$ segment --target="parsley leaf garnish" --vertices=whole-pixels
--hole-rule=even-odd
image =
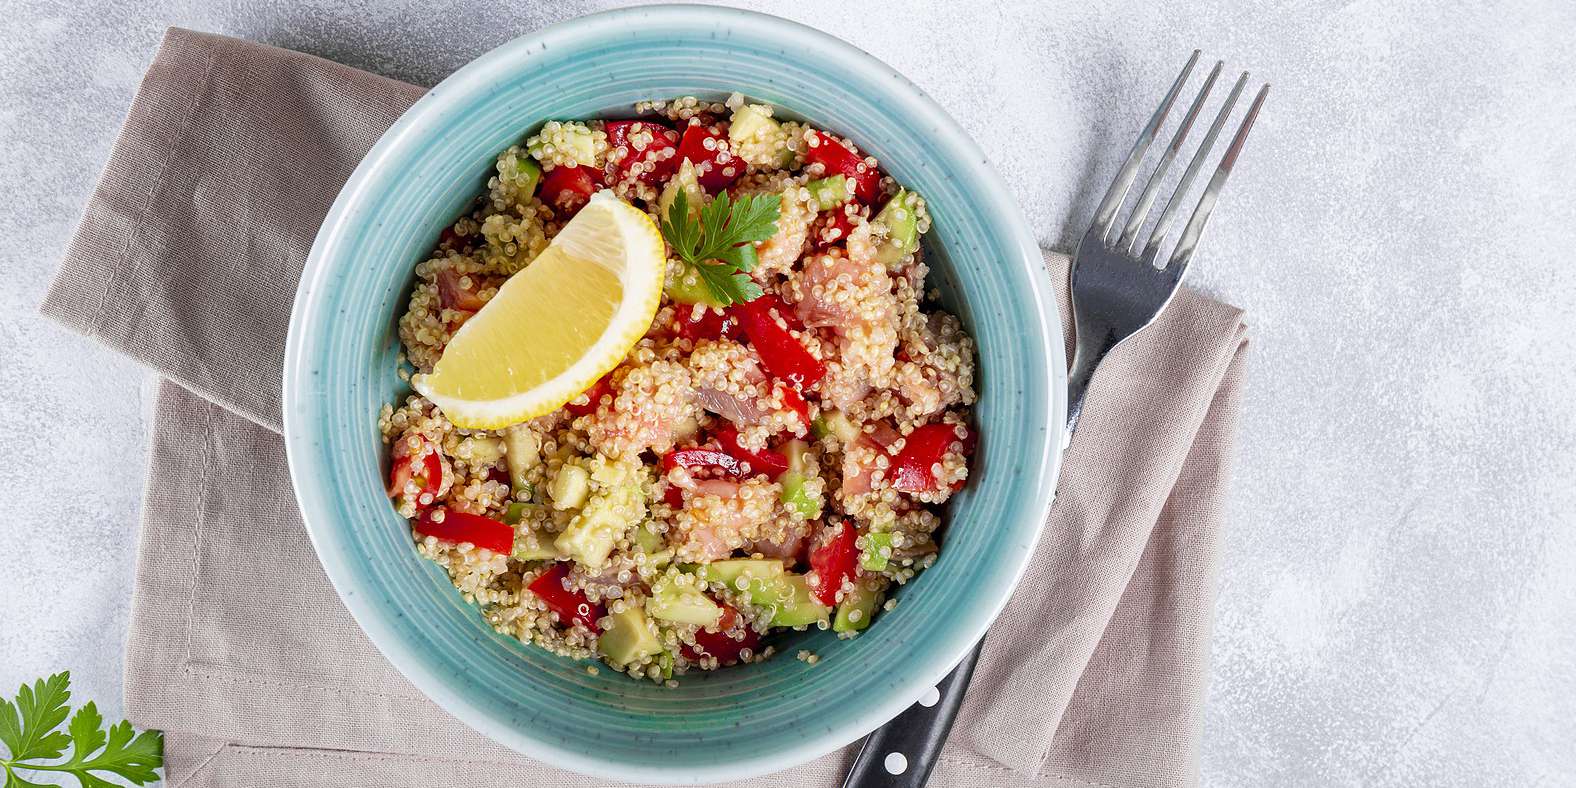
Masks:
[[[162,764],[162,734],[154,730],[136,734],[129,722],[122,721],[105,729],[102,716],[91,701],[70,715],[69,673],[63,672],[21,687],[14,702],[0,697],[0,742],[10,751],[8,757],[0,757],[6,788],[23,788],[36,785],[15,773],[20,770],[64,772],[76,777],[84,788],[116,788],[117,784],[94,773],[114,774],[139,786],[159,779],[156,771]],[[60,763],[39,763],[59,759],[69,744],[72,754]],[[71,719],[66,731],[58,730],[69,714]]]
[[[780,197],[770,194],[745,196],[735,201],[725,191],[700,209],[697,216],[692,217],[686,192],[681,188],[661,222],[662,234],[681,261],[694,268],[712,295],[722,304],[747,302],[761,296],[762,290],[747,274],[755,268],[757,260],[753,243],[766,240],[775,234],[780,211]]]

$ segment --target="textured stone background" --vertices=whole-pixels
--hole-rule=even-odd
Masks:
[[[1219,606],[1203,768],[1207,784],[1576,784],[1576,269],[1569,258],[1576,244],[1575,3],[1557,0],[1474,9],[1438,2],[1051,2],[998,7],[933,0],[887,3],[801,1],[770,9],[839,34],[904,71],[959,118],[984,145],[1046,243],[1065,245],[1080,230],[1133,133],[1193,47],[1274,83],[1273,94],[1194,267],[1193,283],[1250,311],[1254,348]],[[0,397],[8,432],[0,458],[4,560],[0,560],[0,689],[62,667],[74,670],[77,691],[116,715],[151,392],[146,372],[36,317],[36,307],[163,29],[171,24],[256,39],[428,85],[511,36],[609,4],[598,2],[278,2],[172,3],[8,1],[0,5],[0,193],[13,202],[0,217]]]

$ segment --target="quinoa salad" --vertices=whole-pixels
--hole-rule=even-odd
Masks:
[[[509,277],[527,267],[595,193],[606,190],[652,217],[669,243],[665,287],[652,324],[619,365],[556,411],[498,430],[459,428],[432,400],[416,394],[383,409],[379,424],[390,458],[388,494],[397,512],[410,522],[417,552],[436,563],[496,631],[571,658],[597,659],[634,677],[672,685],[679,674],[768,659],[788,647],[781,633],[815,628],[854,638],[895,603],[889,593],[936,561],[946,502],[966,484],[975,436],[969,425],[975,399],[973,342],[928,288],[920,238],[931,226],[924,200],[883,173],[877,160],[830,131],[775,117],[773,108],[734,95],[722,103],[686,98],[638,103],[627,120],[552,120],[500,155],[483,195],[445,231],[430,257],[415,266],[416,284],[398,324],[403,378],[431,371],[460,327],[485,306]],[[775,217],[760,238],[728,251],[749,260],[723,278],[674,252],[675,228],[729,202],[770,207]]]

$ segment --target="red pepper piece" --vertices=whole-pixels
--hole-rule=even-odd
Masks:
[[[443,269],[436,276],[442,308],[471,312],[479,311],[487,302],[478,295],[482,285],[480,275],[463,275],[451,269]],[[469,280],[470,284],[468,287],[463,284],[463,280]]]
[[[418,488],[414,502],[418,510],[431,506],[432,500],[422,503],[421,496],[426,493],[436,497],[441,489],[443,481],[443,468],[437,451],[426,439],[421,440],[422,447],[412,452],[408,448],[408,437],[401,437],[395,446],[388,490],[389,497],[397,499],[403,494],[409,481],[416,480]]]
[[[774,481],[789,469],[788,457],[780,452],[769,449],[754,451],[744,448],[740,443],[737,429],[730,425],[716,431],[715,436],[723,451],[735,458],[749,463],[751,471],[763,474]]]
[[[708,193],[715,194],[730,186],[745,171],[744,163],[732,154],[722,133],[709,126],[701,125],[690,125],[685,130],[678,147],[679,159],[690,161],[694,165],[698,182]],[[708,149],[706,140],[712,140],[712,146]]]
[[[597,629],[597,620],[606,615],[603,605],[591,603],[582,591],[567,589],[563,583],[569,572],[569,564],[560,562],[555,564],[529,584],[528,589],[545,602],[550,610],[558,615],[560,623],[567,626],[577,622],[595,633]]]
[[[695,341],[706,339],[714,340],[735,338],[740,332],[738,317],[725,310],[721,311],[713,308],[704,308],[698,318],[694,316],[694,308],[680,305],[675,331],[678,336]]]
[[[912,493],[935,491],[938,487],[932,467],[940,462],[953,443],[959,442],[954,425],[947,423],[933,423],[916,428],[905,437],[903,449],[893,458],[888,474],[893,488],[903,492]],[[964,445],[966,454],[971,440],[966,438],[961,441]]]
[[[485,548],[497,553],[509,554],[513,549],[514,529],[505,523],[485,517],[454,510],[436,509],[422,515],[415,524],[415,530],[419,533],[452,543],[468,542],[480,548]]]
[[[700,629],[695,634],[696,645],[692,646],[685,644],[680,647],[681,654],[693,661],[698,660],[704,656],[716,657],[721,665],[728,665],[739,661],[741,652],[747,647],[758,654],[760,639],[760,634],[745,626],[741,640],[735,640],[726,633],[736,625],[739,618],[736,610],[726,603],[717,602],[723,610],[723,614],[714,630]]]
[[[576,404],[573,399],[563,407],[573,416],[577,417],[586,415],[595,411],[599,405],[603,396],[613,394],[612,373],[611,370],[584,392],[587,396],[587,404]]]
[[[543,174],[540,189],[540,196],[543,201],[557,211],[567,216],[575,213],[586,204],[597,189],[597,181],[594,169],[573,165],[557,165]]]
[[[733,478],[739,478],[743,475],[738,458],[724,451],[704,448],[687,448],[672,451],[665,455],[662,460],[664,473],[681,466],[690,469],[713,469]]]
[[[604,129],[607,135],[609,148],[609,174],[612,179],[623,180],[636,164],[650,165],[636,179],[642,182],[653,185],[663,182],[677,170],[681,162],[676,147],[678,140],[677,133],[661,124],[647,120],[631,121],[611,121],[605,124]],[[650,132],[651,138],[640,150],[636,150],[630,138],[638,132]]]
[[[738,316],[744,330],[767,372],[774,377],[802,390],[817,383],[826,373],[825,364],[810,353],[789,331],[774,320],[769,310],[773,300],[762,297],[733,307],[731,311]],[[787,320],[792,312],[781,306],[776,312]]]
[[[855,575],[859,553],[854,529],[849,523],[843,522],[831,540],[811,552],[809,562],[818,577],[812,593],[823,605],[832,606],[837,602],[836,595],[846,580],[851,580]]]
[[[808,404],[797,390],[791,387],[785,386],[783,390],[783,397],[785,405],[799,416],[802,425],[806,428],[811,426]]]
[[[859,202],[869,204],[879,197],[880,172],[878,168],[867,163],[852,150],[833,137],[820,131],[811,131],[810,144],[805,153],[807,162],[823,164],[826,176],[841,174],[855,183],[854,196]]]
[[[664,491],[664,501],[672,508],[676,510],[683,508],[684,504],[682,489],[670,483],[666,487]]]
[[[852,218],[846,211],[840,208],[819,213],[808,230],[808,237],[816,250],[821,250],[845,241],[854,229]]]

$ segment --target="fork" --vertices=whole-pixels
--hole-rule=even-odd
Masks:
[[[1151,324],[1172,299],[1195,253],[1202,233],[1267,95],[1269,84],[1261,86],[1168,257],[1161,263],[1161,249],[1185,199],[1250,77],[1244,71],[1217,113],[1198,148],[1147,235],[1143,231],[1169,169],[1177,157],[1224,65],[1218,60],[1158,160],[1125,221],[1118,227],[1118,216],[1148,151],[1200,58],[1196,49],[1137,139],[1129,155],[1106,192],[1076,250],[1069,275],[1076,348],[1069,373],[1065,448],[1081,415],[1087,389],[1101,361],[1122,342]],[[916,788],[926,783],[958,712],[982,645],[982,641],[933,689],[926,692],[918,702],[868,736],[844,782],[844,788]]]

